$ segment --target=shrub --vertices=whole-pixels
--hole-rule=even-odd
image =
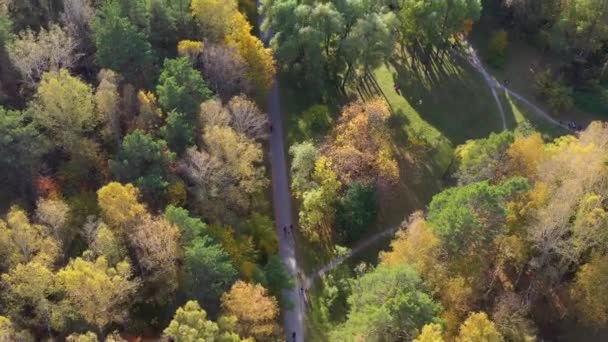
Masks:
[[[313,139],[325,136],[331,127],[332,125],[333,119],[331,115],[330,110],[326,105],[314,105],[303,112],[298,121],[298,126],[300,131],[304,136],[306,140]]]
[[[562,111],[571,109],[574,104],[573,93],[572,88],[565,86],[561,78],[562,77],[554,77],[549,69],[538,73],[534,76],[535,86],[541,97],[546,100],[551,108],[556,111]]]

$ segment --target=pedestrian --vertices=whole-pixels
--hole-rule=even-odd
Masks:
[[[294,332],[296,331],[292,332],[292,338],[294,342],[296,341],[296,332]]]
[[[270,133],[274,132],[273,131],[273,125],[271,124],[270,123],[269,128]]]
[[[400,85],[396,82],[394,82],[394,89],[396,93],[400,95]]]
[[[287,236],[288,234],[286,225],[285,227],[284,225],[283,230],[285,235]]]
[[[290,224],[290,229],[293,234],[293,224]]]

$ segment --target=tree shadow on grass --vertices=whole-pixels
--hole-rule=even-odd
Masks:
[[[492,132],[498,132],[502,130],[502,120],[496,103],[489,88],[481,76],[457,56],[448,55],[442,64],[435,63],[423,70],[414,70],[404,64],[394,60],[390,62],[390,68],[396,77],[396,82],[399,84],[402,96],[421,117],[445,135],[454,146],[464,143],[467,139],[474,139],[488,136]]]

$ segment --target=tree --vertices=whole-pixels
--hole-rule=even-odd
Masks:
[[[211,341],[230,341],[237,342],[242,341],[238,335],[231,329],[229,324],[224,323],[228,318],[221,318],[218,324],[207,319],[207,314],[196,301],[189,301],[182,307],[178,308],[173,319],[169,325],[164,331],[164,335],[178,342]]]
[[[119,228],[131,227],[142,217],[146,214],[146,209],[144,205],[139,202],[139,191],[131,184],[124,185],[116,182],[112,182],[99,189],[97,193],[99,206],[104,220],[111,226]]]
[[[289,302],[289,299],[283,297],[283,291],[294,288],[295,284],[295,281],[288,271],[286,266],[278,255],[273,255],[268,258],[268,261],[264,267],[263,272],[263,280],[262,282],[263,286],[267,288],[273,296],[277,298],[283,307],[287,307],[294,304]]]
[[[608,21],[605,20],[608,15],[608,2],[604,1],[582,0],[573,0],[564,4],[558,22],[559,33],[564,36],[567,42],[564,47],[568,50],[572,50],[572,55],[576,58],[580,58],[584,60],[604,46],[604,42],[608,37]]]
[[[229,21],[230,32],[225,38],[225,42],[228,47],[235,48],[248,66],[248,78],[258,96],[264,96],[271,88],[276,70],[272,50],[264,47],[264,43],[251,33],[252,27],[243,14],[236,11]]]
[[[402,339],[412,339],[425,324],[437,321],[437,316],[441,308],[425,291],[424,286],[417,274],[411,267],[402,265],[394,267],[380,266],[357,279],[352,285],[352,293],[348,299],[350,308],[347,320],[330,334],[335,340],[352,341],[362,340],[371,341],[398,341]]]
[[[40,198],[36,204],[36,219],[41,223],[45,225],[49,228],[49,235],[53,236],[56,241],[63,247],[62,250],[67,251],[76,234],[73,228],[69,224],[69,220],[71,216],[70,212],[70,208],[66,202],[59,198]]]
[[[244,96],[234,96],[227,105],[232,117],[231,125],[237,133],[244,135],[253,140],[265,140],[268,136],[268,122],[267,115],[261,112],[255,103],[246,97]]]
[[[264,168],[261,164],[263,155],[260,144],[256,143],[250,139],[237,133],[230,127],[213,126],[206,129],[203,138],[207,151],[199,152],[193,149],[188,150],[180,166],[187,179],[195,185],[194,191],[198,198],[205,202],[214,199],[221,199],[230,209],[239,210],[247,210],[251,204],[252,196],[259,193],[269,183],[264,174]]]
[[[313,1],[304,3],[288,0],[279,1],[265,1],[263,8],[265,19],[263,30],[270,30],[274,33],[271,44],[278,58],[287,69],[298,73],[309,84],[321,88],[327,80],[334,85],[344,87],[344,82],[350,78],[355,70],[360,69],[363,73],[371,70],[387,57],[391,55],[394,48],[397,19],[384,1],[370,2],[335,2]],[[366,45],[370,49],[360,49]]]
[[[177,33],[177,26],[176,21],[171,12],[168,1],[162,0],[152,0],[148,2],[148,22],[147,27],[151,45],[158,50],[160,50],[163,55],[170,55],[172,51],[174,51],[178,38]]]
[[[338,198],[338,191],[342,185],[338,179],[336,174],[332,169],[332,163],[325,157],[321,157],[316,162],[313,178],[319,186],[304,193],[302,197],[302,203],[299,215],[299,221],[301,230],[307,238],[312,241],[330,241],[333,234],[333,225],[335,217],[335,204]]]
[[[197,238],[207,235],[207,225],[200,219],[195,217],[191,217],[187,209],[182,208],[170,205],[165,208],[164,215],[165,220],[177,226],[180,232],[180,246],[186,246],[193,242]]]
[[[316,184],[313,180],[313,173],[315,166],[315,164],[320,155],[318,148],[311,141],[306,141],[301,143],[296,143],[290,147],[289,152],[292,157],[291,168],[291,189],[296,197],[301,197],[306,192],[314,188]]]
[[[191,298],[196,299],[203,303],[210,303],[212,307],[216,304],[217,298],[224,292],[229,289],[230,285],[237,279],[238,273],[232,264],[229,256],[220,244],[216,243],[208,236],[202,236],[190,241],[184,249],[184,260],[186,272],[185,287],[185,293]]]
[[[169,325],[164,331],[164,335],[178,342],[203,341],[215,341],[219,332],[219,328],[217,324],[207,319],[207,314],[196,301],[189,301],[182,307],[178,308],[173,319]]]
[[[76,0],[63,0],[63,12],[61,16],[61,20],[71,38],[77,42],[80,51],[91,51],[93,43],[91,37],[91,24],[94,14],[94,10],[89,0],[84,1]]]
[[[99,66],[120,72],[123,75],[130,79],[142,72],[147,65],[152,62],[151,47],[144,34],[138,31],[130,19],[123,15],[118,1],[113,0],[104,3],[94,19],[92,25],[96,50],[96,60]]]
[[[117,145],[120,143],[122,133],[120,124],[121,118],[120,107],[120,96],[118,90],[120,76],[110,70],[104,69],[99,72],[98,77],[100,82],[95,93],[95,103],[100,117],[100,121],[104,123],[109,132],[113,137]]]
[[[333,125],[333,119],[329,108],[325,105],[313,105],[301,114],[298,120],[298,128],[305,138],[311,140],[318,140],[324,138]]]
[[[458,342],[500,342],[504,340],[502,336],[498,331],[492,321],[490,321],[486,313],[482,312],[472,313],[462,325],[456,340]]]
[[[278,253],[278,239],[274,227],[274,223],[270,217],[257,213],[252,213],[250,217],[246,222],[246,228],[251,235],[257,247],[267,256]]]
[[[56,141],[58,146],[62,146],[70,151],[75,151],[79,146],[83,136],[94,128],[96,122],[93,95],[91,87],[77,78],[70,75],[67,70],[63,69],[58,72],[50,72],[44,74],[28,112],[31,116],[34,124],[42,129],[49,137],[51,141]]]
[[[0,220],[0,257],[0,269],[5,270],[11,269],[20,264],[35,262],[41,265],[51,267],[56,260],[59,253],[58,243],[53,238],[49,236],[47,228],[41,225],[32,223],[27,216],[26,212],[17,207],[12,207],[8,213],[5,221]]]
[[[191,6],[193,15],[200,27],[204,36],[209,40],[215,42],[220,41],[229,33],[231,29],[229,25],[231,19],[237,11],[237,4],[235,0],[229,0],[225,1],[219,0],[193,0]]]
[[[189,59],[184,57],[174,59],[166,59],[158,83],[157,90],[160,105],[167,111],[175,110],[182,113],[192,116],[197,112],[199,105],[210,97],[211,93],[208,88],[200,73],[194,69]]]
[[[488,139],[470,140],[457,148],[456,152],[458,168],[455,175],[458,180],[459,184],[464,185],[486,180],[492,182],[499,180],[505,173],[504,167],[507,156],[507,151],[514,140],[513,132],[505,131],[498,134],[492,132]]]
[[[102,222],[100,223],[92,223],[97,225],[94,230],[94,231],[89,247],[96,257],[104,257],[110,266],[116,265],[127,258],[127,250],[125,244],[120,235]]]
[[[240,94],[248,94],[252,93],[252,87],[248,75],[248,66],[235,48],[217,44],[205,44],[205,46],[200,57],[200,62],[202,66],[202,72],[210,87],[225,103],[234,96]]]
[[[390,134],[386,124],[390,114],[386,103],[381,98],[366,102],[354,102],[344,108],[332,135],[334,138],[330,140],[323,152],[332,160],[332,167],[343,183],[349,183],[353,181],[369,182],[374,181],[381,181],[391,183],[397,181],[399,177],[399,169],[390,144]]]
[[[6,310],[14,322],[23,327],[49,327],[55,318],[54,313],[55,306],[50,299],[58,294],[54,284],[54,275],[48,268],[36,262],[31,262],[24,264],[20,264],[7,273],[2,274],[1,278],[5,289],[2,294],[3,299],[6,304]]]
[[[432,324],[427,324],[422,328],[421,332],[413,342],[443,342],[445,341],[442,336],[442,329],[441,325],[434,323],[430,323]]]
[[[81,334],[73,333],[66,338],[66,342],[99,342],[99,340],[96,334],[92,332],[87,332],[83,334]]]
[[[259,285],[249,284],[241,281],[237,281],[228,292],[222,295],[222,307],[226,315],[233,316],[237,318],[236,328],[239,335],[245,337],[252,337],[258,340],[266,340],[281,337],[281,329],[277,322],[279,311],[276,299],[268,295],[266,289]]]
[[[434,233],[441,239],[442,245],[451,256],[465,255],[469,252],[483,252],[493,242],[495,237],[505,232],[506,211],[505,206],[508,200],[530,189],[527,180],[520,178],[513,178],[495,187],[485,182],[476,183],[465,186],[448,189],[434,197],[429,207],[428,220],[432,225]]]
[[[168,180],[169,176],[169,167],[176,155],[168,150],[165,140],[156,140],[149,135],[142,132],[138,130],[124,137],[120,150],[114,159],[109,161],[111,171],[120,182],[131,182],[135,184],[152,203],[162,203],[165,191],[169,184]]]
[[[131,279],[131,267],[127,261],[119,262],[115,268],[110,267],[107,261],[103,256],[93,262],[78,258],[72,261],[64,268],[59,271],[56,276],[59,287],[63,290],[68,301],[76,308],[78,313],[90,324],[96,327],[103,339],[106,327],[110,324],[123,322],[127,317],[127,311],[132,301],[138,285],[137,281]]]
[[[595,254],[588,263],[584,264],[578,271],[576,275],[576,279],[570,290],[578,316],[585,325],[601,327],[605,326],[608,321],[608,301],[605,296],[601,295],[606,289],[608,282],[608,256],[604,255]]]
[[[174,110],[167,115],[165,126],[161,127],[161,133],[171,150],[176,152],[179,155],[183,155],[187,147],[193,145],[195,141],[195,128],[191,123],[187,116]]]
[[[26,115],[19,111],[7,110],[0,106],[0,149],[2,152],[0,155],[0,168],[6,178],[0,182],[7,193],[11,193],[11,185],[14,189],[13,193],[24,193],[24,185],[32,182],[33,172],[38,163],[41,154],[44,152],[46,144],[43,137],[33,124],[27,120]]]
[[[19,331],[14,325],[11,320],[3,316],[0,316],[0,338],[7,341],[27,341],[34,340],[32,336],[26,331]]]
[[[178,286],[178,260],[181,256],[179,245],[179,229],[174,225],[161,218],[144,217],[133,229],[128,237],[130,246],[135,252],[140,269],[145,290],[159,302],[164,303],[174,293]]]
[[[516,136],[514,142],[509,147],[507,151],[508,159],[508,164],[509,174],[522,176],[531,179],[535,179],[537,176],[539,166],[545,157],[544,143],[540,133],[535,133],[529,136]]]
[[[345,193],[338,201],[336,212],[336,222],[337,234],[342,241],[351,242],[356,242],[376,218],[378,207],[375,190],[374,188],[356,182],[349,185]]]
[[[49,31],[42,27],[38,33],[36,33],[29,29],[20,33],[18,39],[13,40],[8,46],[9,55],[12,63],[19,71],[29,87],[34,87],[41,79],[43,74],[49,71],[57,72],[62,69],[69,69],[73,67],[81,56],[77,52],[77,44],[76,40],[58,25],[55,24],[50,26]]]
[[[416,212],[407,220],[402,223],[402,228],[398,232],[395,239],[391,243],[391,250],[386,252],[381,252],[379,257],[382,265],[393,267],[404,264],[412,266],[425,280],[432,280],[434,276],[440,276],[442,272],[437,270],[440,266],[440,252],[441,242],[424,218],[422,212]]]

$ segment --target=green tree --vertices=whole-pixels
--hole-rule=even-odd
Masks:
[[[144,34],[138,31],[134,24],[124,15],[118,0],[113,0],[105,3],[99,11],[93,21],[92,26],[96,50],[96,61],[102,68],[106,68],[117,71],[131,79],[144,70],[153,60],[150,44]]]
[[[298,127],[304,138],[308,140],[325,138],[325,136],[332,126],[333,122],[330,110],[327,105],[313,105],[302,113],[298,120]]]
[[[174,59],[166,59],[164,63],[157,88],[157,93],[159,97],[159,102],[163,109],[170,111],[174,110],[192,116],[198,112],[200,104],[211,97],[211,93],[201,75],[198,71],[194,69],[190,61],[186,56]]]
[[[564,49],[571,50],[572,55],[576,58],[580,58],[585,59],[598,50],[605,46],[605,40],[608,39],[608,7],[608,1],[601,0],[597,1],[593,0],[574,0],[563,3],[563,8],[558,21],[558,26],[559,32],[565,39]]]
[[[137,129],[136,131],[126,136],[123,141],[120,150],[114,159],[109,161],[111,171],[118,180],[122,182],[131,182],[135,184],[152,203],[162,203],[166,188],[169,184],[169,167],[175,158],[175,154],[168,151],[165,140],[157,140]]]
[[[278,251],[278,241],[274,227],[274,223],[270,217],[257,213],[253,213],[250,218],[246,222],[246,226],[256,245],[267,256],[274,254]]]
[[[94,127],[96,123],[94,100],[91,87],[77,78],[70,75],[68,71],[64,69],[58,72],[44,73],[42,79],[28,111],[32,118],[33,123],[44,131],[51,141],[55,141],[57,145],[62,146],[70,151],[74,151],[80,148],[80,143],[86,133],[90,132]]]
[[[352,285],[352,293],[347,300],[350,306],[347,320],[331,333],[332,340],[337,341],[398,341],[404,338],[413,338],[425,324],[436,321],[441,308],[425,291],[423,283],[414,270],[408,266],[401,265],[394,267],[385,267],[381,266],[355,280]]]
[[[176,48],[178,39],[177,32],[177,25],[168,3],[172,1],[162,0],[150,0],[148,3],[148,34],[151,45],[161,53],[161,55],[167,56],[173,54]]]
[[[270,293],[278,299],[282,306],[284,308],[294,304],[289,302],[288,298],[282,298],[283,290],[292,289],[295,285],[295,280],[289,273],[284,263],[278,255],[273,255],[268,258],[268,261],[264,267],[263,274],[262,285],[269,289]]]
[[[506,202],[530,188],[527,180],[522,178],[513,178],[499,185],[490,185],[487,181],[448,189],[435,196],[429,206],[428,219],[432,226],[434,231],[441,240],[444,247],[451,256],[464,255],[472,251],[482,252],[487,249],[498,235],[506,231]]]
[[[375,189],[369,186],[364,185],[358,182],[350,184],[344,195],[338,200],[336,214],[336,225],[338,237],[343,241],[351,243],[357,241],[365,231],[372,224],[376,217],[378,208]]]
[[[161,129],[161,133],[171,150],[176,152],[178,155],[182,155],[185,151],[187,147],[193,145],[195,140],[195,128],[186,115],[172,110],[167,116],[165,125]]]
[[[195,217],[191,217],[187,209],[182,208],[169,205],[165,210],[164,217],[167,221],[177,226],[180,231],[180,243],[182,246],[186,246],[191,243],[197,238],[207,235],[207,225],[200,219]]]
[[[0,152],[0,169],[3,169],[4,180],[0,180],[0,184],[7,194],[16,193],[23,193],[27,185],[31,183],[33,172],[38,164],[38,161],[45,149],[46,142],[44,138],[23,113],[19,111],[7,110],[0,106]]]
[[[215,242],[208,235],[196,238],[184,247],[184,259],[186,274],[185,285],[185,292],[188,296],[201,302],[209,304],[214,308],[217,304],[217,300],[222,293],[229,289],[230,285],[238,278],[238,273],[232,264],[230,257],[226,252],[221,245]]]
[[[313,180],[313,174],[316,162],[320,155],[318,148],[311,141],[306,141],[304,142],[295,144],[290,147],[289,152],[292,157],[291,168],[291,189],[296,197],[301,197],[306,192],[317,186]]]

